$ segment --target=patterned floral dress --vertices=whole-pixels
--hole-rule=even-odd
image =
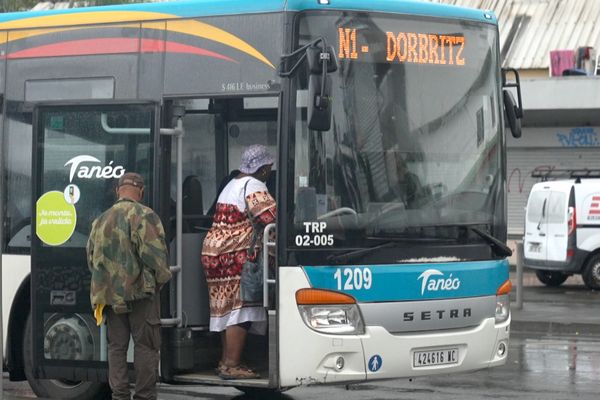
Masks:
[[[252,333],[264,334],[266,330],[266,312],[260,303],[242,303],[240,296],[240,279],[242,266],[247,259],[253,235],[252,224],[246,212],[246,201],[244,201],[244,187],[247,181],[246,198],[250,214],[260,229],[275,221],[276,209],[275,201],[268,191],[264,183],[252,177],[245,177],[231,180],[225,187],[219,196],[212,226],[203,242],[202,260],[207,280],[210,299],[210,330],[219,332],[224,330],[229,326],[252,321],[250,329]],[[262,249],[262,243],[258,243],[257,247]],[[254,261],[256,255],[250,259]]]

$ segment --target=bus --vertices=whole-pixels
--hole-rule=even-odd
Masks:
[[[40,397],[71,399],[95,398],[107,390],[106,328],[95,325],[89,300],[90,275],[84,250],[92,221],[114,202],[114,182],[128,170],[142,174],[147,184],[145,202],[159,213],[166,228],[174,279],[161,292],[162,335],[160,377],[165,383],[228,385],[247,391],[280,391],[300,385],[348,383],[462,372],[497,366],[506,363],[510,326],[506,196],[506,132],[519,136],[522,111],[518,75],[501,69],[497,20],[493,12],[405,0],[262,0],[189,0],[173,2],[0,14],[0,84],[2,144],[2,263],[5,366],[12,380],[26,380]],[[208,292],[200,257],[203,239],[212,222],[213,205],[221,183],[239,164],[242,150],[252,144],[265,144],[277,158],[267,185],[277,202],[277,223],[266,227],[264,249],[276,255],[273,268],[264,268],[264,306],[268,313],[267,335],[249,337],[244,358],[261,372],[261,379],[224,381],[214,374],[220,352],[220,337],[209,332]]]

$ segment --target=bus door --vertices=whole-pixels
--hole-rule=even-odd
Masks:
[[[243,150],[254,143],[267,146],[273,155],[277,155],[277,133],[279,97],[271,95],[249,97],[235,96],[207,98],[165,99],[166,126],[174,126],[175,115],[181,115],[183,132],[181,152],[177,152],[177,138],[172,139],[170,149],[170,190],[171,202],[168,233],[172,265],[176,265],[177,239],[181,234],[182,240],[181,274],[171,284],[170,297],[171,314],[183,316],[176,328],[163,330],[163,350],[161,354],[161,373],[164,379],[177,382],[194,383],[213,383],[260,387],[272,386],[274,381],[271,377],[270,368],[277,364],[268,360],[270,349],[274,355],[275,335],[271,343],[270,336],[249,335],[243,358],[260,372],[261,379],[247,381],[242,385],[238,381],[225,382],[214,373],[221,355],[221,336],[209,331],[209,294],[201,259],[202,242],[212,224],[216,201],[222,188],[235,174],[239,167]],[[182,214],[181,233],[177,232],[176,214],[177,192],[179,184],[182,190]],[[271,177],[266,183],[272,195],[276,198],[275,180],[276,164]],[[275,320],[269,322],[269,330],[275,330]],[[181,160],[181,176],[177,176],[178,165]],[[274,309],[273,301],[270,306]]]
[[[105,325],[98,327],[95,322],[90,303],[90,275],[86,259],[86,245],[92,221],[115,202],[117,179],[127,171],[140,173],[145,178],[146,186],[144,203],[153,208],[157,202],[155,187],[159,186],[154,173],[159,145],[157,130],[157,105],[152,103],[106,104],[83,104],[43,105],[36,107],[34,114],[33,143],[33,177],[31,282],[32,356],[34,376],[40,379],[53,378],[75,386],[78,381],[106,381],[107,359]]]

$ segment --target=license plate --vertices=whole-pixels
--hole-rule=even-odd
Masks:
[[[540,244],[534,243],[535,244],[530,244],[530,246],[529,251],[535,253],[540,253],[541,251],[541,246]]]
[[[458,363],[459,352],[457,348],[450,348],[446,349],[427,351],[415,351],[414,354],[413,363],[414,367],[420,367],[440,365],[450,364],[454,364]]]

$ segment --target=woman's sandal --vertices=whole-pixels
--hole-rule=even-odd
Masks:
[[[222,369],[218,372],[219,377],[226,380],[239,379],[253,379],[260,378],[260,375],[251,369],[242,365],[236,365],[238,366],[229,367],[222,364]]]
[[[225,368],[226,368],[224,364],[220,361],[219,362],[217,366],[218,367],[215,367],[214,371],[216,375],[220,375],[221,371]]]
[[[217,367],[214,368],[214,371],[216,375],[219,375],[221,372],[222,371],[227,368],[223,362],[221,361],[219,361]],[[245,364],[241,363],[238,366],[239,368],[247,370],[253,370]]]

